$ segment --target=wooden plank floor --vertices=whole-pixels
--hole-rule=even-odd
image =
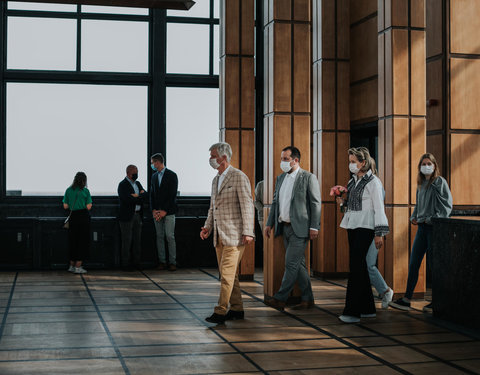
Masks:
[[[127,272],[113,271],[92,271],[83,276],[60,272],[34,272],[0,273],[0,374],[254,374],[382,374],[480,374],[480,341],[476,332],[449,326],[419,311],[405,312],[378,309],[376,319],[363,319],[360,324],[344,325],[336,318],[342,311],[345,294],[345,281],[312,279],[317,307],[304,311],[287,310],[281,313],[263,304],[262,273],[256,273],[254,282],[241,282],[247,319],[216,326],[205,322],[204,318],[211,314],[218,296],[219,286],[216,269],[193,269],[174,272],[162,271]],[[419,309],[427,302],[417,301],[413,305]]]

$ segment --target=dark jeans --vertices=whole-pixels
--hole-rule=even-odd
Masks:
[[[366,261],[366,255],[374,237],[374,230],[362,228],[348,229],[349,253],[349,265],[350,269],[347,289],[345,306],[343,314],[356,317],[360,317],[361,314],[372,314],[376,312]]]
[[[72,211],[69,222],[69,229],[68,233],[70,260],[73,261],[83,261],[88,257],[90,244],[90,215],[87,209],[78,210]]]
[[[411,299],[413,295],[414,290],[418,280],[419,271],[423,258],[430,248],[431,244],[432,226],[424,223],[419,223],[417,232],[414,241],[410,258],[409,268],[408,273],[407,286],[405,296],[406,298]]]
[[[133,264],[137,266],[140,264],[141,256],[141,242],[142,220],[139,213],[135,213],[130,221],[120,221],[119,224],[120,225],[122,242],[121,249],[121,263],[123,267],[130,266],[130,255],[132,255],[132,260]]]

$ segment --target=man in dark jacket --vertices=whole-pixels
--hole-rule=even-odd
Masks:
[[[123,270],[134,270],[130,261],[130,255],[132,255],[133,266],[139,267],[141,258],[141,236],[143,212],[143,202],[147,195],[140,182],[137,181],[138,177],[138,171],[137,167],[133,165],[129,165],[126,169],[126,178],[120,182],[118,186],[118,193],[120,204],[119,216],[118,216],[121,232],[122,243],[121,248],[121,262]],[[132,253],[129,252],[132,248]]]
[[[176,196],[177,198],[178,180],[177,175],[172,171],[166,168],[164,158],[162,154],[158,153],[151,156],[151,167],[155,172],[152,176],[150,194],[150,205],[155,224],[159,262],[159,270],[166,269],[166,259],[165,236],[168,244],[169,260],[169,271],[176,271],[176,247],[174,231],[175,231],[175,216],[177,209]]]

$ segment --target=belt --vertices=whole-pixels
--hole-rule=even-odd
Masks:
[[[281,223],[285,226],[289,226],[292,224],[289,222],[283,222]]]

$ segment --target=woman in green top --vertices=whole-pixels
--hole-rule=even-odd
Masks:
[[[416,200],[416,205],[410,220],[413,225],[418,225],[418,228],[411,252],[406,291],[404,297],[389,303],[392,307],[408,311],[410,308],[410,300],[418,280],[419,270],[425,254],[430,248],[431,244],[432,228],[431,219],[435,217],[447,217],[451,214],[453,204],[451,192],[445,179],[439,175],[438,165],[434,156],[429,153],[425,153],[420,159],[418,166],[418,170]],[[424,312],[431,312],[432,308],[431,302],[423,308]]]
[[[75,176],[72,185],[66,191],[63,200],[64,209],[70,209],[71,213],[69,223],[69,241],[70,263],[69,271],[78,274],[82,274],[87,272],[82,266],[82,262],[88,255],[90,240],[90,216],[89,211],[92,206],[92,199],[89,191],[86,187],[87,183],[87,178],[86,174],[82,172],[78,172]]]

